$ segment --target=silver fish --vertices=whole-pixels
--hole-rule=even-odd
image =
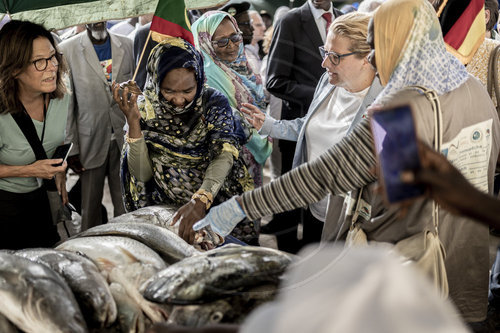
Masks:
[[[165,263],[157,253],[142,243],[129,238],[117,236],[95,236],[70,239],[59,245],[57,249],[75,252],[81,252],[88,256],[98,267],[109,282],[116,282],[121,284],[127,293],[153,322],[160,322],[164,320],[166,315],[162,309],[147,301],[143,297],[138,291],[139,285],[159,271],[166,267]]]
[[[111,236],[119,236],[131,238],[140,242],[146,245],[157,252],[167,263],[174,263],[191,256],[196,252],[194,248],[173,232],[165,228],[156,225],[143,223],[131,222],[126,223],[110,223],[97,226],[87,230],[75,236],[74,238],[108,235]]]
[[[0,314],[0,332],[5,333],[19,333],[19,331],[16,326],[9,321],[4,315]]]
[[[169,205],[155,205],[142,208],[116,217],[110,220],[108,223],[124,223],[132,222],[147,223],[156,225],[167,228],[172,230],[170,225],[172,221],[173,216],[180,207]]]
[[[0,299],[2,304],[0,311],[5,316],[20,329],[27,332],[47,333],[68,332],[87,332],[86,322],[70,289],[62,278],[46,266],[12,254],[0,253]]]
[[[109,326],[116,320],[117,312],[116,305],[109,289],[107,282],[99,272],[95,264],[90,260],[80,255],[71,252],[49,249],[28,249],[15,252],[17,255],[47,266],[63,277],[73,292],[85,317],[91,319],[91,324],[100,328]]]
[[[59,245],[56,249],[83,253],[88,257],[102,270],[102,258],[116,266],[125,266],[136,262],[140,262],[145,264],[149,264],[159,270],[166,268],[165,263],[157,253],[142,243],[129,238],[116,236],[101,236],[97,237],[86,237],[70,239]]]
[[[287,253],[272,249],[252,246],[226,246],[185,259],[159,272],[145,283],[142,289],[145,297],[150,300],[159,303],[182,304],[191,304],[202,303],[237,293],[243,289],[252,287],[267,283],[277,284],[286,267],[292,262],[293,257]]]

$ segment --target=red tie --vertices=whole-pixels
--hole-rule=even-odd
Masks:
[[[322,17],[325,19],[326,23],[326,32],[328,35],[328,30],[331,24],[332,20],[332,14],[328,12],[326,12],[322,14]]]

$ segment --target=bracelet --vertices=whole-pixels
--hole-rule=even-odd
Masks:
[[[129,143],[134,143],[142,139],[143,138],[142,134],[141,137],[137,138],[130,138],[127,132],[127,135],[125,137],[126,142]]]
[[[195,192],[191,198],[194,199],[198,199],[203,203],[206,205],[206,210],[208,210],[213,202],[213,194],[203,189],[200,189],[196,192]]]

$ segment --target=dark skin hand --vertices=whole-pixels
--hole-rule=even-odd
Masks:
[[[500,228],[500,201],[492,196],[480,191],[467,181],[463,175],[442,155],[428,147],[420,141],[419,146],[422,168],[416,172],[408,171],[401,174],[401,181],[408,183],[421,183],[427,185],[428,189],[426,195],[436,201],[440,206],[454,214],[459,215],[464,215],[496,228]]]
[[[149,333],[237,333],[239,330],[239,326],[231,324],[223,324],[211,325],[199,328],[193,328],[174,325],[156,324],[146,332]]]
[[[74,156],[69,156],[67,159],[67,163],[68,167],[74,171],[77,174],[81,175],[85,170],[83,167],[79,158],[79,155],[72,155]]]
[[[193,225],[200,220],[205,217],[206,213],[206,205],[199,199],[191,199],[188,203],[184,205],[174,214],[173,219],[171,225],[174,225],[178,222],[180,222],[179,229],[179,236],[183,239],[190,244],[194,243],[196,233],[193,229]]]

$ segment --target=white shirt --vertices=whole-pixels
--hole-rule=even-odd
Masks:
[[[261,70],[261,60],[259,56],[259,47],[257,43],[255,46],[251,44],[247,44],[246,46],[245,44],[245,52],[247,59],[248,62],[251,68],[254,73],[259,74]]]
[[[328,11],[324,11],[323,9],[317,9],[313,6],[312,1],[313,0],[309,0],[308,3],[309,6],[312,14],[314,18],[319,32],[323,41],[324,44],[326,40],[326,20],[322,17],[323,13],[331,13],[332,21],[332,23],[335,18],[335,17],[333,13],[333,5],[330,5],[330,7]]]
[[[346,134],[361,104],[369,89],[369,87],[359,92],[353,93],[349,92],[343,88],[337,87],[330,96],[330,98],[326,99],[309,119],[306,125],[305,133],[307,154],[307,161],[311,161],[317,158],[331,147],[341,141]],[[328,201],[328,196],[320,201],[309,206],[313,216],[319,220],[324,221],[326,216],[326,212]]]

